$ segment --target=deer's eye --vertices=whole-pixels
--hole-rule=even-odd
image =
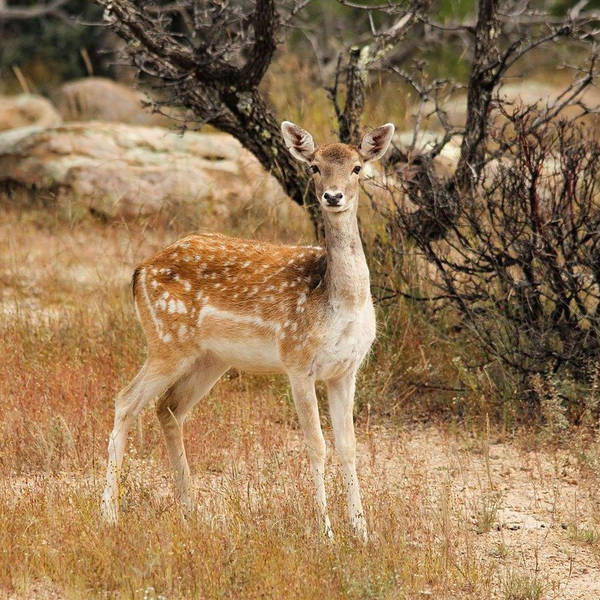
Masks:
[[[358,174],[360,171],[362,166],[358,165],[354,167],[352,172],[355,174]]]
[[[319,167],[315,165],[312,165],[310,166],[311,172],[315,174],[320,173]]]

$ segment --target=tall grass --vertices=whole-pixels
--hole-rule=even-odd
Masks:
[[[476,597],[490,587],[476,557],[447,545],[445,538],[454,536],[455,523],[441,517],[442,507],[435,502],[415,512],[422,489],[399,486],[376,464],[364,479],[372,541],[366,546],[357,543],[345,523],[343,486],[336,468],[329,473],[330,502],[337,536],[335,543],[327,543],[316,527],[311,481],[300,434],[284,382],[278,378],[251,378],[233,373],[220,382],[214,392],[198,406],[185,431],[191,460],[196,473],[200,504],[198,514],[184,521],[175,502],[164,448],[152,410],[143,414],[143,439],[132,435],[125,471],[122,521],[116,529],[99,524],[98,503],[103,481],[107,437],[112,417],[111,398],[141,363],[143,345],[126,290],[121,290],[108,304],[84,306],[55,318],[14,315],[2,318],[0,350],[5,360],[0,376],[1,431],[0,476],[0,592],[19,597],[66,597],[195,598],[245,597],[328,598],[416,598],[422,590],[437,589],[442,597]],[[458,507],[444,505],[443,510],[458,511]],[[431,519],[440,521],[442,527],[432,527]],[[394,452],[392,440],[387,452]]]

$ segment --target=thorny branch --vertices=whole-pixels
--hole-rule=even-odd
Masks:
[[[407,150],[397,149],[390,158],[389,167],[404,180],[401,187],[413,203],[419,207],[415,212],[404,214],[404,227],[412,237],[424,237],[431,240],[443,238],[446,232],[458,219],[465,203],[472,202],[486,164],[498,158],[500,152],[489,145],[489,129],[495,114],[495,107],[502,103],[497,91],[508,69],[524,56],[540,47],[562,38],[572,42],[590,41],[595,34],[590,25],[593,15],[580,9],[547,26],[539,27],[523,18],[533,13],[520,1],[520,18],[506,24],[502,23],[499,0],[479,0],[476,24],[464,25],[469,33],[470,47],[472,53],[470,74],[467,86],[465,125],[459,126],[450,122],[444,109],[444,99],[453,96],[458,87],[446,81],[425,82],[426,77],[421,71],[419,81],[405,70],[389,62],[383,67],[410,84],[420,100],[417,113],[412,144]],[[596,59],[592,49],[590,67],[584,75],[553,102],[540,111],[535,126],[554,118],[566,108],[580,102],[581,93],[594,81]],[[440,177],[435,171],[433,161],[450,141],[461,137],[460,155],[453,172]],[[413,151],[417,141],[424,115],[430,123],[434,116],[440,132],[429,150],[418,154]],[[588,114],[594,109],[581,105],[581,115]],[[420,21],[432,25],[426,16]]]
[[[380,65],[395,50],[416,22],[420,13],[424,8],[425,4],[419,0],[415,0],[408,7],[404,6],[398,18],[386,29],[378,32],[371,21],[372,37],[368,44],[361,46],[353,46],[348,49],[345,58],[341,55],[339,57],[333,86],[326,89],[333,103],[339,130],[338,135],[340,142],[358,144],[360,140],[360,122],[364,109],[366,90],[369,74]],[[340,103],[340,90],[342,78],[345,84],[345,98],[343,109]],[[345,0],[337,0],[342,4],[348,6],[354,6]],[[391,10],[392,6],[388,6],[385,10]]]

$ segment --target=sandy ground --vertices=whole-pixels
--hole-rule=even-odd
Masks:
[[[493,598],[506,598],[501,576],[511,572],[525,573],[543,584],[543,599],[592,600],[600,599],[600,558],[598,550],[576,536],[573,531],[595,527],[591,516],[598,514],[598,496],[594,480],[578,480],[578,467],[572,454],[564,450],[551,453],[546,450],[523,449],[521,444],[483,442],[435,427],[413,427],[399,432],[394,428],[380,426],[374,429],[359,432],[359,468],[367,516],[370,497],[385,487],[398,497],[411,498],[415,520],[426,521],[453,539],[459,553],[472,553],[480,563],[490,562],[497,567]],[[195,473],[193,477],[201,512],[207,520],[227,523],[221,500],[231,494],[258,495],[261,491],[246,479],[249,471],[273,458],[273,452],[257,444],[250,465],[238,455],[230,463]],[[16,500],[23,491],[44,493],[48,486],[68,486],[74,493],[101,493],[101,477],[78,477],[66,473],[0,481],[0,493],[10,493]],[[143,487],[176,509],[168,466],[152,460],[131,459],[133,478],[143,482]],[[281,429],[276,436],[280,441],[275,452],[281,461],[305,461],[303,443],[298,430],[279,425]],[[297,481],[286,481],[290,472],[282,475],[281,488],[271,493],[293,495]],[[329,439],[328,488],[337,469],[334,452]],[[377,531],[373,531],[372,542],[377,544]],[[422,597],[432,597],[425,587]]]
[[[457,510],[463,509],[462,527],[472,527],[476,532],[480,530],[482,506],[488,506],[486,513],[491,522],[488,530],[477,534],[474,542],[479,551],[502,563],[507,569],[514,568],[537,576],[545,584],[547,598],[590,600],[600,598],[600,559],[590,549],[572,539],[571,528],[590,526],[589,517],[598,514],[597,497],[593,481],[579,482],[574,458],[565,452],[552,455],[547,452],[519,449],[518,445],[507,443],[492,443],[482,449],[469,449],[464,439],[429,428],[404,432],[398,440],[392,442],[390,432],[381,432],[390,453],[397,449],[398,457],[386,457],[386,469],[391,472],[390,479],[401,469],[406,470],[400,484],[408,490],[413,486],[426,486],[433,500],[445,488]],[[459,512],[454,518],[462,520]]]

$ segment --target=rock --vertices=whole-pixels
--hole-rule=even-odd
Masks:
[[[414,146],[414,153],[419,154],[430,151],[443,136],[440,132],[421,130],[418,134]],[[455,135],[443,148],[440,155],[447,158],[453,162],[457,162],[460,155],[460,149],[462,141],[462,136]],[[414,135],[413,131],[399,131],[394,136],[394,143],[405,149],[409,148],[412,144]]]
[[[502,528],[510,530],[517,530],[521,529],[528,530],[543,529],[547,527],[545,523],[527,514],[508,509],[499,509],[497,512],[497,519],[498,529]]]
[[[445,145],[440,154],[433,159],[433,164],[434,172],[439,176],[443,178],[449,176],[453,173],[459,158],[462,140],[462,136],[456,135]],[[411,155],[417,155],[429,152],[442,137],[441,133],[427,130],[423,130],[418,133]],[[413,143],[414,131],[399,131],[394,136],[394,144],[406,152],[407,152]],[[410,179],[411,175],[410,169],[406,170],[401,169],[404,179]]]
[[[248,197],[262,184],[272,194],[279,188],[275,181],[264,172],[256,160],[231,136],[219,134],[203,134],[188,132],[184,135],[161,128],[91,122],[66,124],[52,129],[31,127],[12,130],[0,134],[0,181],[42,192],[55,193],[59,201],[78,201],[99,213],[112,217],[121,216],[128,217],[153,213],[171,205],[200,202],[207,197],[225,203],[230,194],[240,198]]]
[[[144,102],[149,102],[149,97],[139,91],[107,78],[95,77],[90,77],[72,81],[62,85],[53,96],[59,112],[65,121],[83,121],[98,120],[143,125],[151,125],[168,126],[167,118],[144,108]]]
[[[21,94],[13,96],[0,96],[0,131],[29,126],[51,127],[59,125],[62,121],[61,117],[50,101],[41,96],[30,94]]]
[[[566,85],[560,85],[529,79],[513,80],[501,86],[497,92],[498,97],[506,103],[510,113],[512,106],[517,107],[521,105],[529,106],[537,104],[540,109],[555,102],[565,89]],[[443,103],[442,107],[445,111],[449,123],[455,127],[464,127],[466,119],[467,96],[463,93],[459,93]],[[600,102],[600,95],[595,87],[590,86],[576,98],[591,106],[597,106]],[[424,126],[433,129],[439,129],[439,123],[433,115],[423,120]],[[430,115],[436,106],[431,101],[425,103],[422,108],[423,115]],[[574,110],[579,113],[579,109],[576,107],[565,110],[561,115],[566,116],[572,115]],[[414,106],[408,113],[415,116],[419,106]]]

